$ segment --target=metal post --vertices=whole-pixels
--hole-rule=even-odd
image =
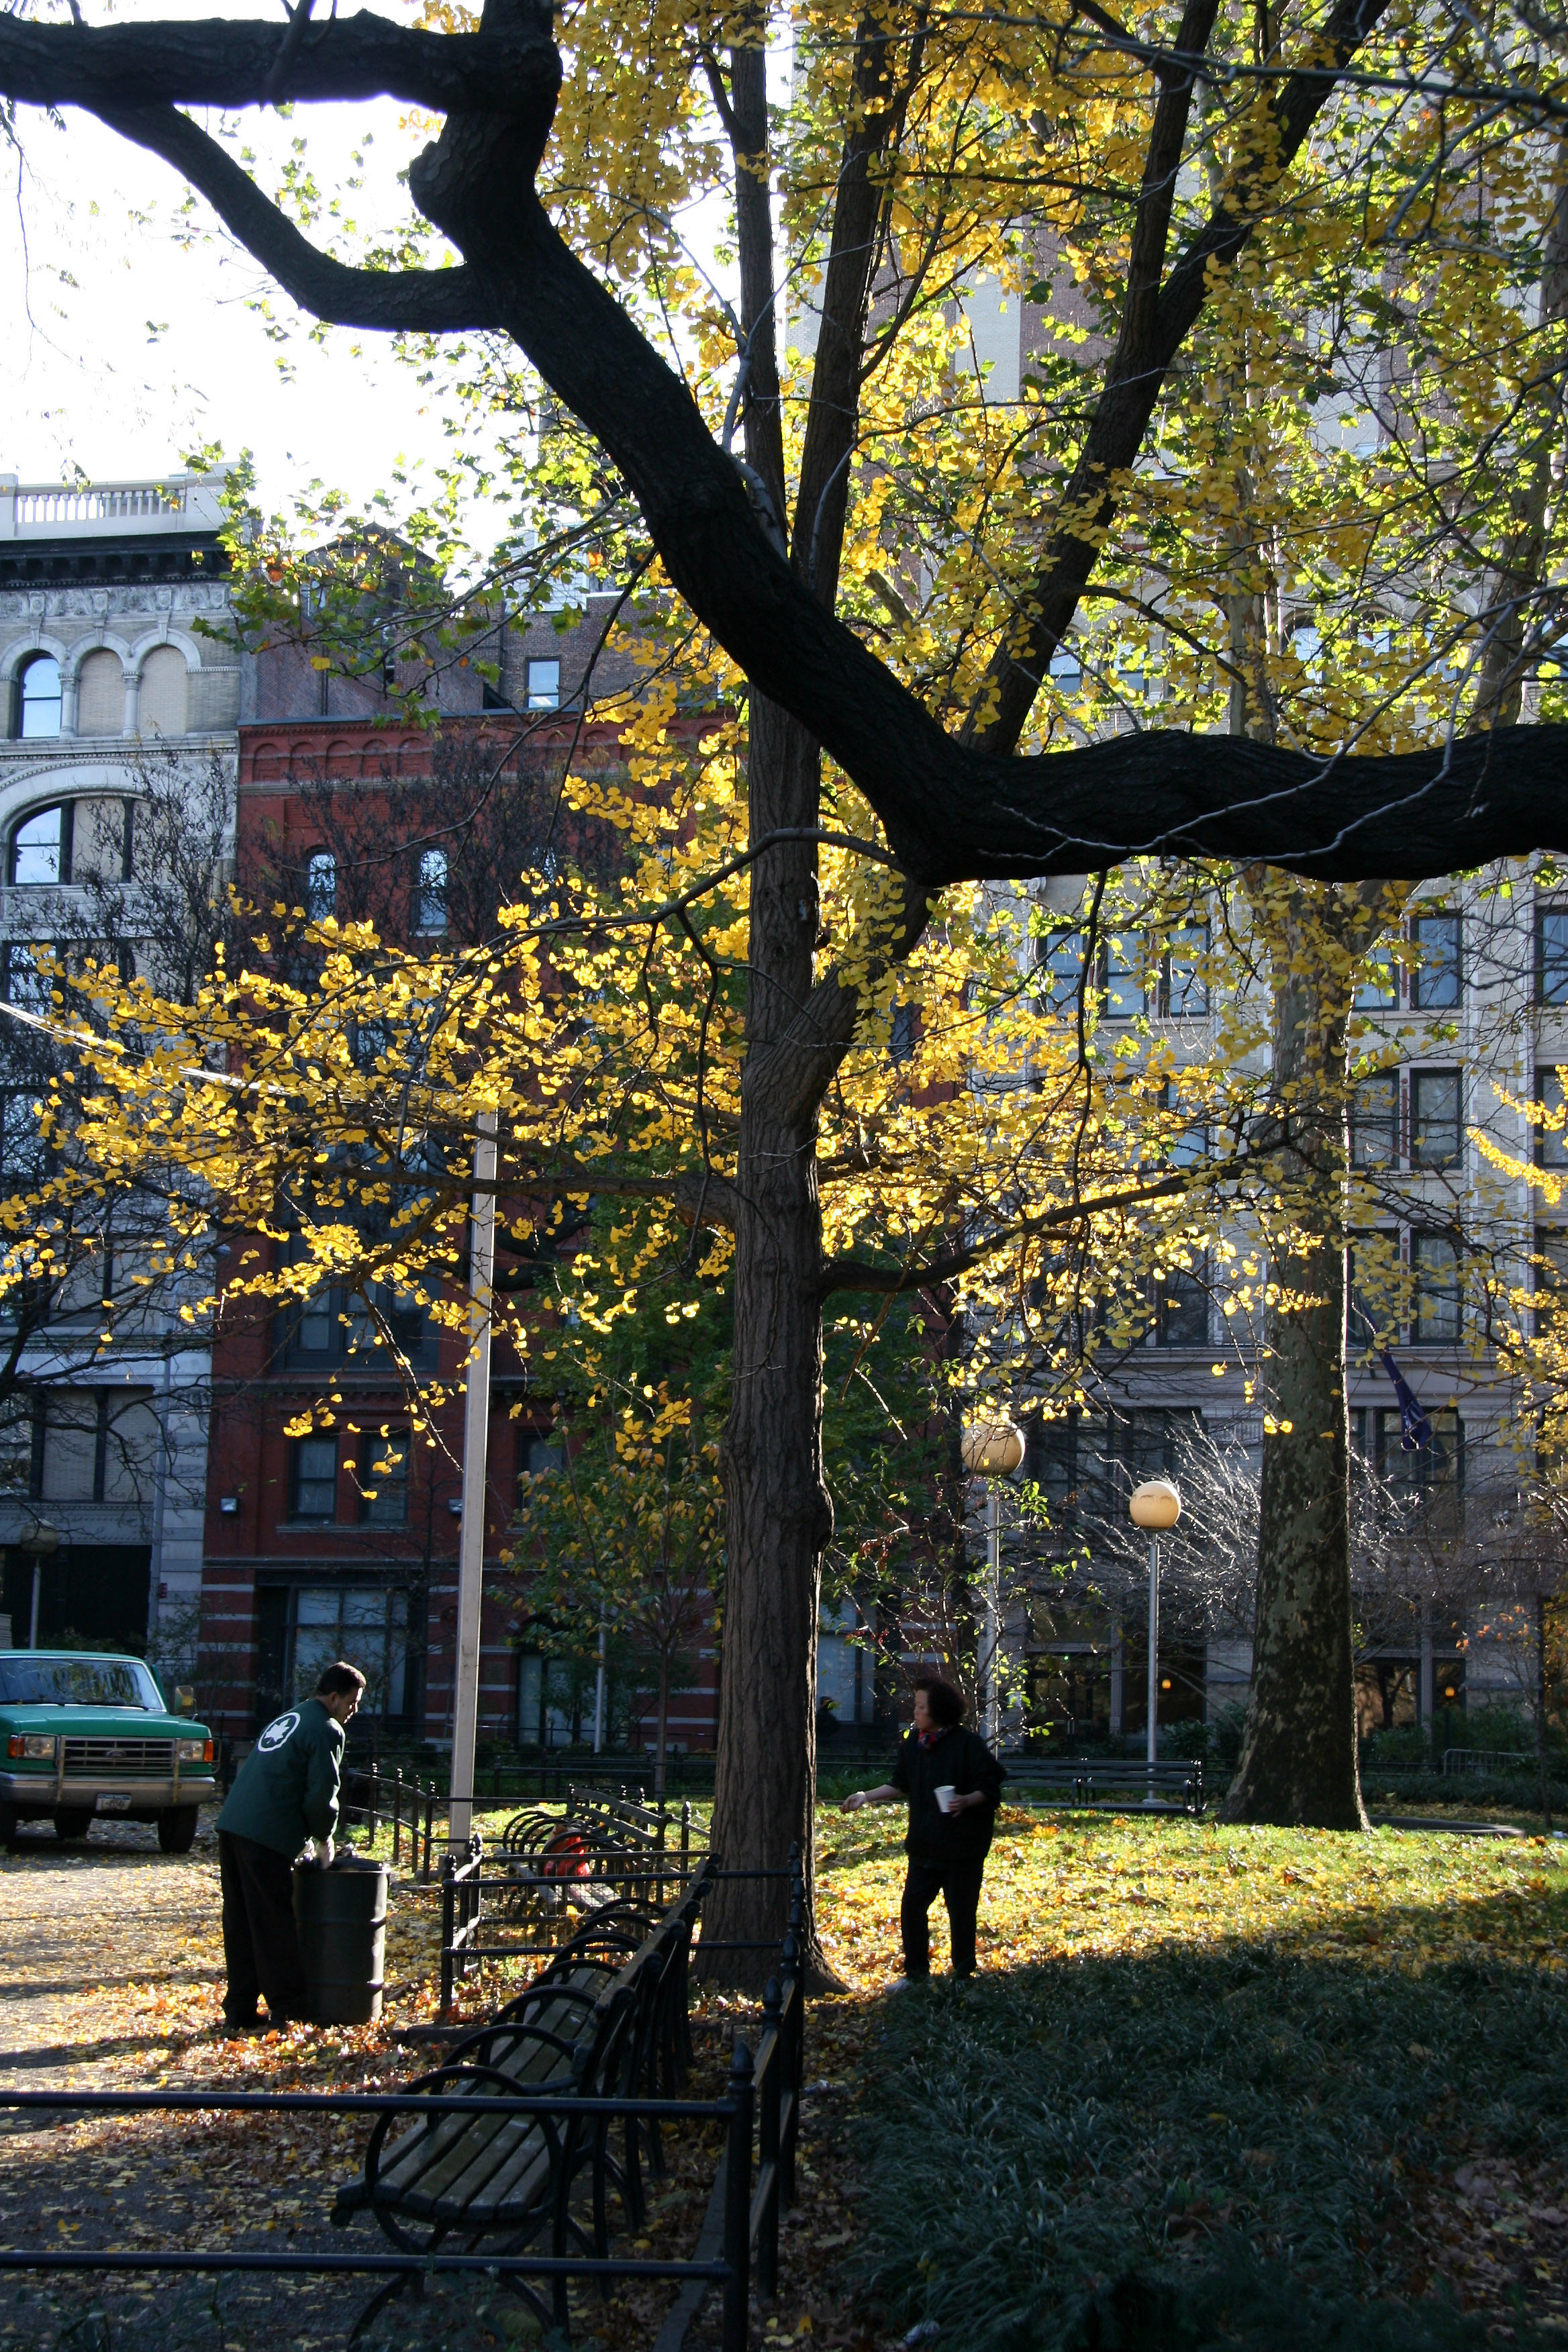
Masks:
[[[470,1221],[470,1295],[476,1312],[472,1358],[467,1374],[458,1613],[458,1619],[447,1836],[456,1846],[466,1846],[471,1826],[479,1685],[482,1588],[486,1512],[486,1470],[490,1395],[491,1292],[494,1261],[495,1180],[497,1171],[497,1116],[492,1110],[479,1113],[474,1155],[475,1191]]]
[[[1149,1795],[1152,1801],[1154,1793],[1152,1773],[1157,1759],[1158,1651],[1159,1616],[1159,1566],[1158,1536],[1151,1534],[1149,1549],[1149,1625],[1147,1687],[1147,1761],[1151,1770]]]
[[[994,1748],[1001,1733],[997,1664],[1000,1637],[1000,1605],[1001,1559],[999,1485],[994,1475],[988,1483],[988,1570],[984,1604],[984,1735],[987,1744]]]
[[[596,1758],[601,1755],[603,1747],[605,1687],[606,1631],[606,1613],[605,1605],[601,1604],[599,1621],[594,1725],[593,1752]]]
[[[780,2209],[780,2108],[784,2061],[783,2000],[778,1976],[771,1977],[764,1991],[759,2055],[763,2069],[758,2119],[758,2164],[760,2181],[772,2170],[771,2183],[763,2203],[756,2249],[758,2293],[770,2300],[776,2294]]]
[[[443,1859],[441,1869],[441,1893],[440,2016],[449,2017],[453,2005],[454,1983],[454,1937],[456,1920],[455,1854],[449,1850]]]
[[[749,2352],[751,2168],[753,2107],[752,2060],[745,2042],[736,2041],[726,2094],[733,2107],[726,2141],[723,2254],[729,2272],[723,2289],[721,2352]]]
[[[1420,1611],[1418,1718],[1431,1748],[1435,1726],[1435,1666],[1431,1600],[1429,1596],[1423,1598]]]
[[[782,2043],[778,2055],[781,2064],[781,2101],[786,2094],[789,2101],[787,2119],[778,2143],[779,2200],[784,2211],[793,2209],[796,2194],[796,2154],[803,2082],[803,2020],[804,1979],[799,1962],[799,1941],[794,1925],[783,1941]]]
[[[36,1554],[33,1560],[29,1627],[29,1649],[36,1651],[38,1645],[37,1638],[40,1594],[41,1562]]]

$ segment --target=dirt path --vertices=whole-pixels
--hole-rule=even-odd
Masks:
[[[161,1855],[153,1829],[100,1822],[84,1846],[60,1846],[48,1829],[24,1832],[18,1852],[0,1860],[0,2090],[377,2087],[421,2070],[428,2054],[398,2046],[396,2029],[428,2014],[435,1935],[431,1896],[397,1889],[388,1939],[389,2008],[381,2027],[294,2032],[237,2044],[217,2033],[223,1976],[216,1837],[208,1818],[189,1857]],[[363,2125],[221,2116],[41,2117],[0,2110],[6,2160],[0,2175],[0,2243],[9,2247],[246,2249],[350,2252],[360,2241],[330,2229],[327,2215],[337,2183],[353,2169]],[[44,2279],[20,2273],[0,2288],[0,2339],[58,2352],[262,2352],[262,2347],[341,2347],[364,2293],[355,2284],[183,2277]]]
[[[395,1885],[388,1927],[386,2015],[377,2028],[308,2030],[234,2043],[219,2037],[222,1963],[216,1840],[209,1818],[190,1857],[161,1856],[153,1830],[100,1823],[84,1847],[60,1847],[48,1829],[24,1832],[20,1852],[0,1859],[0,2090],[388,2088],[437,2063],[440,2053],[397,2038],[435,2011],[438,1932],[436,1894]],[[328,2221],[337,2185],[359,2170],[366,2126],[305,2116],[42,2116],[0,2108],[0,2247],[355,2253],[384,2247],[364,2216],[345,2232]],[[0,2345],[49,2352],[342,2352],[373,2284],[362,2277],[280,2281],[265,2275],[0,2273]],[[398,2302],[361,2343],[369,2352],[482,2352],[540,2342],[541,2332],[513,2296],[484,2281],[431,2284],[422,2299]],[[837,2154],[816,2145],[816,2105],[808,2112],[800,2208],[789,2232],[796,2287],[790,2328],[813,2309],[818,2343],[844,2344],[826,2300],[810,2301],[806,2276],[824,2262],[807,2248],[843,2245],[842,2205],[824,2193]],[[652,2193],[648,2249],[689,2255],[707,2204],[718,2153],[711,2126],[669,2143],[669,2170]],[[574,2352],[647,2352],[672,2290],[584,2298]],[[694,2009],[699,2095],[721,2093],[740,2009],[700,1994]],[[465,1990],[461,2006],[479,2016],[515,1989],[498,1970]],[[841,2032],[823,2020],[811,2063],[820,2068]],[[716,2307],[694,2334],[694,2349],[713,2340]]]
[[[113,2088],[141,2082],[147,2067],[184,2053],[193,2036],[216,2021],[222,1975],[216,1843],[209,1829],[189,1858],[159,1853],[154,1832],[127,1824],[104,1823],[83,1846],[61,1846],[47,1830],[24,1834],[20,1852],[0,1860],[0,2073],[7,2088]]]

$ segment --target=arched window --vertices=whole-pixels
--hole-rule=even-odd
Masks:
[[[187,729],[188,672],[184,655],[175,646],[161,646],[148,654],[142,665],[139,702],[139,732],[144,736],[155,733],[166,739],[184,734]]]
[[[125,712],[124,676],[119,656],[111,650],[102,647],[89,654],[83,662],[78,678],[76,732],[80,737],[119,736],[123,733]]]
[[[53,656],[41,654],[30,658],[22,672],[20,681],[18,736],[26,739],[55,737],[60,733],[61,711],[61,680],[59,665]]]
[[[419,862],[415,929],[421,934],[443,934],[447,927],[447,899],[448,857],[445,849],[434,848],[421,852]]]
[[[8,878],[12,884],[20,886],[56,885],[69,880],[72,806],[67,803],[35,811],[17,824],[11,839]]]
[[[330,851],[319,850],[310,854],[306,865],[304,903],[307,919],[313,923],[322,923],[334,913],[337,877],[335,857]]]

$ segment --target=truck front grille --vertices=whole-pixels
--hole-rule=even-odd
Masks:
[[[167,1779],[173,1774],[174,1742],[171,1739],[67,1738],[64,1743],[64,1772],[66,1779],[106,1776]]]

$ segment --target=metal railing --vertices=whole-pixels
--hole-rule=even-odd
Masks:
[[[707,2227],[691,2259],[503,2252],[292,2252],[250,2250],[0,2248],[0,2273],[268,2274],[309,2277],[355,2274],[384,2281],[384,2294],[435,2275],[464,2274],[552,2284],[559,2296],[567,2283],[618,2280],[668,2283],[684,2288],[682,2336],[713,2285],[722,2292],[721,2352],[752,2352],[752,2281],[764,2300],[777,2292],[780,2225],[794,2200],[805,2062],[804,1893],[797,1855],[792,1852],[793,1899],[778,1970],[767,1986],[756,2053],[737,2038],[723,2096],[709,2100],[647,2097],[574,2098],[570,2094],[424,2095],[414,2093],[0,2091],[0,2110],[67,2115],[221,2114],[430,2116],[438,2114],[567,2119],[721,2122],[725,2151],[713,2200],[721,2222],[716,2248],[704,2254]],[[783,1871],[738,1871],[733,1878],[783,1876]]]
[[[401,1864],[405,1836],[408,1842],[410,1864],[423,1885],[430,1883],[435,1872],[435,1851],[440,1842],[434,1828],[438,1800],[436,1781],[405,1777],[399,1766],[389,1771],[373,1763],[369,1767],[352,1769],[344,1773],[339,1820],[345,1825],[353,1821],[363,1825],[373,1841],[384,1822],[392,1826],[394,1866]]]
[[[1483,1750],[1450,1747],[1443,1751],[1440,1768],[1444,1775],[1473,1775],[1483,1776],[1495,1771],[1521,1771],[1531,1769],[1536,1760],[1521,1751]]]
[[[726,2213],[721,2252],[715,2258],[683,2260],[611,2256],[375,2252],[310,2253],[236,2250],[0,2248],[0,2271],[53,2273],[180,2273],[304,2275],[359,2274],[415,2286],[432,2274],[467,2273],[516,2281],[627,2280],[722,2286],[724,2297],[723,2352],[750,2352],[751,2197],[741,2214]],[[635,2098],[583,2099],[562,2095],[417,2097],[394,2094],[0,2092],[0,2110],[35,2110],[65,2114],[309,2114],[325,2116],[455,2113],[467,2119],[491,2113],[510,2118],[723,2122],[727,2179],[750,2183],[755,2111],[752,2063],[743,2042],[736,2047],[726,2096],[714,2100]],[[784,2192],[775,2159],[771,2224],[773,2251],[763,2257],[776,2263],[777,2201]]]

